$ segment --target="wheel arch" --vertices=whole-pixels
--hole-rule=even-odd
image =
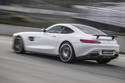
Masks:
[[[23,44],[24,42],[23,37],[20,35],[15,35],[13,39],[13,42],[15,42],[15,40],[18,36],[19,37],[23,40]]]
[[[58,48],[58,52],[59,54],[61,45],[67,42],[70,44],[73,49],[73,50],[75,54],[75,51],[73,45],[70,41],[66,40],[65,40],[61,42]]]
[[[76,61],[76,56],[75,51],[71,42],[66,40],[64,41],[60,44],[58,51],[59,53],[60,60],[65,63],[71,63]],[[71,49],[72,49],[72,55],[69,56],[71,57],[67,59],[69,60],[65,60],[62,58],[62,54],[60,54],[61,51],[60,50],[61,46],[66,43],[67,41],[68,43],[69,44]]]
[[[13,42],[13,44],[12,48],[14,49],[15,40],[18,36],[19,37],[22,39],[23,43],[24,51],[25,49],[25,43],[23,37],[20,35],[14,35]]]

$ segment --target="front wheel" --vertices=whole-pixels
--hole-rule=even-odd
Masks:
[[[13,48],[16,53],[24,53],[25,51],[24,50],[24,46],[23,39],[19,36],[17,36],[16,38],[15,36]]]
[[[75,54],[74,50],[72,46],[69,42],[66,42],[64,43],[60,46],[59,53],[60,60],[65,63],[70,63],[75,61]]]
[[[100,64],[106,64],[110,62],[112,60],[108,59],[97,59],[99,60],[95,60]]]

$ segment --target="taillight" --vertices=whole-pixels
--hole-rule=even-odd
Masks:
[[[84,43],[90,43],[95,44],[99,44],[101,42],[94,40],[85,40],[81,39],[80,41]]]

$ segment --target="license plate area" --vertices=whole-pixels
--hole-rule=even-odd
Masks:
[[[114,55],[115,53],[115,51],[113,50],[101,50],[100,55]]]

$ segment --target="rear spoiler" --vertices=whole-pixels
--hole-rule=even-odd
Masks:
[[[99,39],[100,36],[112,37],[112,41],[113,40],[118,36],[112,35],[93,35],[98,37],[95,38],[98,39]]]

